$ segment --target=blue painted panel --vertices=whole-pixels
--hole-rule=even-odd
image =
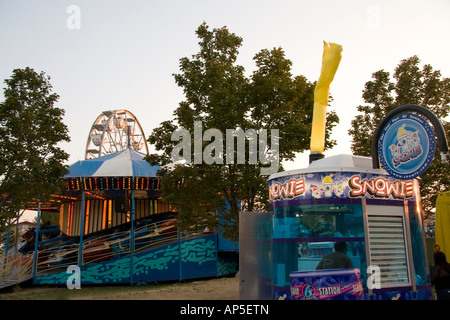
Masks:
[[[216,239],[217,239],[215,234],[196,239],[185,241],[182,244],[181,252],[182,260],[182,276],[184,279],[195,278],[208,277],[217,275],[217,263],[216,259],[217,255]]]
[[[133,259],[134,268],[133,279],[134,282],[153,281],[180,280],[180,275],[182,279],[209,277],[218,275],[218,267],[220,267],[222,275],[232,274],[237,272],[237,258],[231,259],[220,259],[220,262],[217,261],[217,254],[216,235],[213,234],[197,238],[182,241],[181,246],[181,274],[180,271],[180,251],[179,244],[175,243],[141,253],[136,254]],[[89,264],[85,265],[81,270],[81,284],[110,284],[129,283],[130,279],[130,256],[125,256],[120,258],[101,263]],[[72,273],[60,272],[52,274],[36,277],[35,284],[48,284],[65,285],[68,278]]]

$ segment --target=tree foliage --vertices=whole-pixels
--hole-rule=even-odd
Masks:
[[[442,77],[440,70],[435,70],[428,63],[420,67],[420,60],[416,55],[401,61],[395,69],[392,78],[389,72],[380,70],[372,74],[372,80],[366,82],[362,97],[366,104],[358,106],[357,110],[362,114],[357,115],[352,122],[352,127],[348,132],[353,137],[352,150],[355,155],[371,156],[371,143],[373,134],[380,121],[388,113],[398,106],[410,104],[420,105],[429,109],[441,120],[448,137],[450,136],[450,124],[443,119],[449,115],[450,109],[450,78]],[[448,165],[442,163],[440,157],[437,155],[425,173],[421,175],[421,192],[423,203],[423,207],[428,214],[434,207],[437,195],[442,191],[450,190],[449,169]]]
[[[59,192],[60,189],[56,181],[67,173],[67,167],[61,163],[68,159],[68,155],[57,144],[63,141],[70,141],[67,128],[62,120],[64,110],[54,106],[60,97],[51,90],[50,77],[46,76],[44,72],[38,73],[28,67],[24,69],[15,69],[10,79],[5,79],[4,100],[0,105],[0,225],[4,226],[8,219],[16,215],[18,211],[27,208],[29,202],[46,201],[52,193]]]
[[[204,23],[195,30],[199,40],[199,52],[190,58],[185,57],[180,59],[180,73],[174,75],[175,83],[184,90],[185,100],[181,102],[174,112],[174,119],[162,122],[159,127],[154,129],[148,140],[158,152],[147,157],[149,163],[165,166],[161,172],[162,178],[161,189],[164,198],[178,207],[180,225],[184,231],[204,225],[214,227],[220,224],[227,238],[236,239],[238,234],[237,229],[240,211],[268,210],[268,197],[267,176],[260,175],[260,169],[265,166],[260,159],[256,163],[249,161],[248,146],[249,140],[246,140],[246,157],[244,163],[227,163],[225,152],[225,136],[227,129],[246,131],[253,128],[259,135],[265,128],[267,132],[268,153],[272,149],[271,130],[278,129],[280,137],[279,148],[280,163],[284,160],[293,159],[296,152],[302,152],[308,148],[310,135],[315,85],[302,76],[293,76],[291,72],[292,63],[281,48],[265,49],[255,55],[254,60],[257,68],[249,77],[245,75],[245,69],[236,62],[243,39],[229,31],[226,27],[210,30],[208,24]],[[223,134],[222,148],[208,149],[223,160],[219,163],[186,163],[173,166],[171,156],[173,148],[180,142],[171,140],[172,133],[181,127],[191,133],[195,132],[194,121],[201,121],[203,130],[216,129]],[[326,147],[332,147],[336,142],[329,140],[331,129],[339,120],[334,112],[329,112]],[[203,141],[202,150],[209,145],[210,141]],[[194,146],[192,133],[189,141]]]

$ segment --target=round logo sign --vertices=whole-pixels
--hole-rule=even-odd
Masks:
[[[427,169],[433,159],[435,150],[435,140],[433,130],[425,119],[415,114],[409,113],[404,113],[390,119],[382,131],[379,140],[379,150],[380,161],[384,169],[392,176],[399,179],[409,179],[417,177]]]

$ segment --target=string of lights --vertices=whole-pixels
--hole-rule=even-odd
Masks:
[[[64,179],[66,183],[66,189],[69,190],[139,190],[159,190],[160,186],[159,178],[151,177],[138,177],[134,178],[130,177],[89,177],[85,178],[68,178]]]

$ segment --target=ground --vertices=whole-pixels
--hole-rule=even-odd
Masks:
[[[83,286],[78,290],[74,289],[70,290],[65,287],[16,287],[0,292],[0,300],[45,300],[49,299],[54,300],[239,300],[239,277],[225,277],[223,278],[217,278],[179,282],[156,284],[152,284],[141,286],[105,286],[99,287]]]

